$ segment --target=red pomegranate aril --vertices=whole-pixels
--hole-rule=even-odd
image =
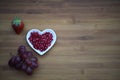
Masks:
[[[36,49],[37,49],[39,48],[35,45],[32,46]]]
[[[50,46],[53,39],[53,37],[51,33],[49,32],[45,32],[44,34],[40,34],[37,32],[31,32],[31,37],[30,35],[29,40],[35,49],[42,51],[44,51]]]

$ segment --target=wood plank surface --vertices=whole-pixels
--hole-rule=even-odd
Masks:
[[[1,0],[0,3],[0,79],[3,80],[120,80],[120,0]],[[28,45],[25,40],[25,36],[28,30],[33,29],[31,28],[36,28],[42,30],[49,28],[53,29],[56,33],[58,38],[56,43],[52,49],[43,56],[39,56],[33,51],[35,55],[38,58],[40,67],[35,70],[33,75],[31,76],[26,75],[24,72],[15,70],[15,69],[9,67],[7,63],[11,56],[12,55],[17,54],[17,49],[19,45],[25,45],[27,48],[27,50],[32,50]],[[12,19],[16,16],[22,18],[25,24],[25,27],[23,31],[20,35],[16,35],[11,26],[11,23]]]

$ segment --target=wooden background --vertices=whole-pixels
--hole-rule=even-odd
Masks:
[[[120,0],[8,0],[0,0],[0,79],[3,80],[120,80]],[[24,72],[15,70],[16,69],[10,68],[7,64],[8,60],[10,59],[11,55],[17,54],[17,50],[18,46],[22,45],[26,46],[28,50],[32,50],[28,45],[25,40],[25,36],[28,30],[32,29],[33,28],[37,28],[41,30],[43,30],[47,28],[50,28],[56,31],[58,39],[54,47],[48,52],[44,56],[40,56],[38,55],[34,52],[35,56],[39,59],[39,63],[40,67],[35,70],[33,75],[31,76],[27,76]],[[23,31],[20,35],[16,35],[12,28],[11,27],[11,23],[12,19],[16,16],[22,18],[25,24],[25,27]]]

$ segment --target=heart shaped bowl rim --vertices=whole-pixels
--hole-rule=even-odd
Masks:
[[[29,46],[40,55],[43,55],[51,49],[54,45],[57,39],[57,37],[55,31],[51,29],[46,29],[42,31],[38,29],[32,29],[28,31],[26,36],[26,40]],[[31,34],[31,32],[38,32],[40,34],[44,34],[46,32],[50,32],[53,36],[53,41],[52,41],[50,46],[44,51],[40,52],[42,51],[35,49],[31,43],[30,44],[29,38]]]

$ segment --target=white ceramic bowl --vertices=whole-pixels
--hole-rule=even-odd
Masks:
[[[51,29],[46,29],[42,31],[41,31],[38,29],[32,29],[30,30],[29,30],[26,36],[26,40],[30,47],[40,55],[44,55],[47,51],[51,49],[55,43],[57,38],[55,31]],[[31,32],[38,32],[40,34],[44,34],[46,32],[50,32],[53,36],[53,41],[52,41],[50,46],[44,51],[40,52],[42,51],[35,49],[29,40],[29,38],[31,34]]]

